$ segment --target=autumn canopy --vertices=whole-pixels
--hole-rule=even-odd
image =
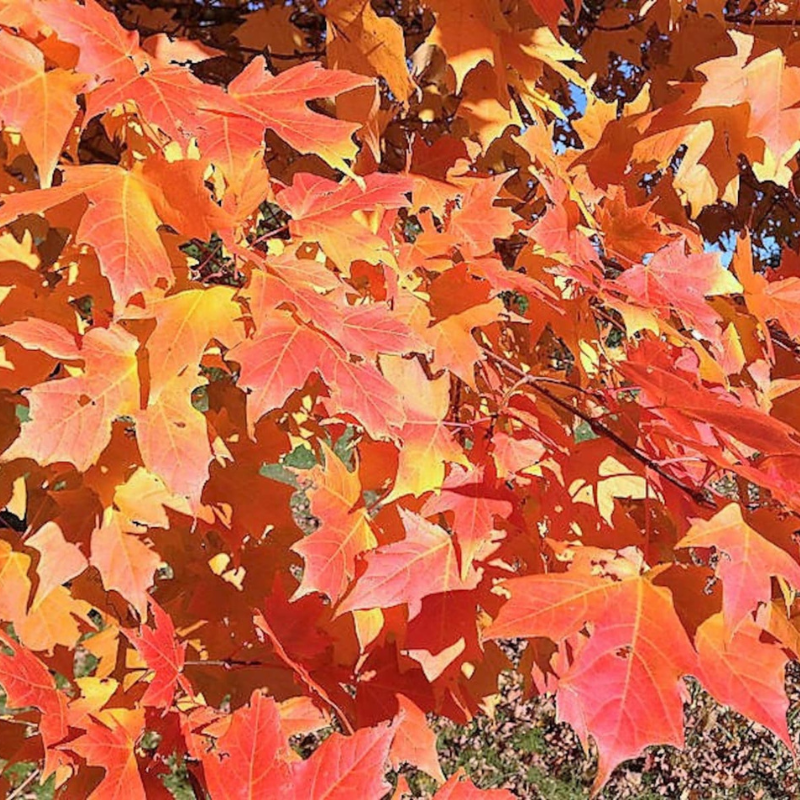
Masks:
[[[598,748],[597,790],[619,764],[657,743],[682,746],[687,678],[790,744],[784,676],[788,660],[800,658],[798,515],[800,508],[800,32],[793,5],[665,0],[577,4],[556,0],[333,0],[318,2],[0,0],[0,688],[0,766],[28,763],[65,798],[167,798],[164,778],[180,768],[197,798],[383,798],[418,769],[439,785],[436,799],[512,798],[508,790],[479,791],[463,774],[443,775],[426,713],[462,722],[491,711],[501,672],[516,669],[532,692],[555,691],[559,717]],[[309,756],[294,749],[295,736],[332,727],[337,731]],[[8,769],[0,778],[0,794],[14,784]]]

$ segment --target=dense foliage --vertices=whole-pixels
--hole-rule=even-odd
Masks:
[[[800,50],[794,4],[650,0],[576,6],[548,0],[337,0],[317,2],[0,0],[0,687],[0,781],[8,792],[24,763],[65,798],[158,798],[179,779],[199,798],[378,798],[404,795],[409,765],[441,785],[435,798],[511,797],[507,790],[478,791],[464,775],[443,775],[426,713],[462,722],[491,711],[502,671],[518,668],[532,691],[554,691],[560,718],[598,746],[597,790],[617,765],[655,743],[682,745],[686,677],[789,744],[784,676],[787,660],[800,658],[798,515],[800,511],[800,231],[795,187],[800,171]],[[295,737],[332,727],[337,730],[309,755]],[[527,641],[519,664],[500,641]]]

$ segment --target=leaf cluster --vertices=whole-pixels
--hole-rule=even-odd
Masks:
[[[598,750],[597,793],[616,766],[654,744],[683,745],[687,677],[790,745],[784,677],[788,662],[800,658],[798,520],[800,509],[800,268],[797,201],[800,58],[786,7],[656,0],[583,5],[547,0],[335,0],[319,3],[0,1],[0,683],[7,699],[0,715],[0,783],[10,792],[24,764],[60,797],[161,797],[182,777],[196,797],[403,797],[409,765],[431,777],[438,800],[511,796],[505,789],[478,791],[464,774],[443,775],[426,715],[439,714],[463,725],[493,709],[502,672],[518,670],[529,692],[555,692],[558,716]],[[336,729],[312,754],[295,746],[305,735]],[[524,640],[523,659],[511,661],[502,641]]]

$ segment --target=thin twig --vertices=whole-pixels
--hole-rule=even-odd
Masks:
[[[670,474],[648,456],[631,445],[603,423],[559,397],[538,382],[536,376],[529,375],[507,360],[487,349],[483,348],[486,357],[513,374],[530,385],[532,389],[556,405],[581,419],[588,424],[595,434],[606,438],[612,441],[645,466],[682,491],[686,493],[698,504],[716,508],[716,503],[701,491],[688,486]]]
[[[196,666],[219,667],[227,669],[250,667],[261,667],[266,666],[264,662],[258,661],[248,661],[233,659],[208,659],[206,660],[186,660],[183,666]]]
[[[17,787],[7,798],[7,800],[13,800],[22,796],[25,791],[36,778],[40,776],[40,770],[34,769],[21,785]]]
[[[526,373],[511,362],[496,354],[492,351],[485,347],[481,346],[483,351],[489,356],[492,361],[518,376],[521,383],[548,383],[568,388],[589,396],[598,397],[599,393],[596,390],[588,389],[564,380],[550,376],[536,375]]]
[[[796,18],[759,17],[745,13],[729,14],[722,15],[725,21],[734,25],[761,26],[783,26],[792,27],[797,24]],[[646,24],[647,20],[646,16],[634,16],[626,22],[614,25],[602,25],[597,22],[587,24],[590,33],[595,31],[608,32],[618,32],[629,30],[639,24]],[[697,13],[696,8],[688,7],[683,10],[690,13]]]

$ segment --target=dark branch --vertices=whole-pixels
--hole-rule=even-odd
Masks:
[[[556,405],[587,423],[595,434],[609,439],[645,466],[688,495],[699,505],[716,508],[716,503],[701,490],[695,489],[681,482],[648,456],[631,445],[603,423],[558,396],[544,386],[537,376],[530,375],[509,361],[484,347],[483,350],[487,358],[529,385],[535,391]]]

